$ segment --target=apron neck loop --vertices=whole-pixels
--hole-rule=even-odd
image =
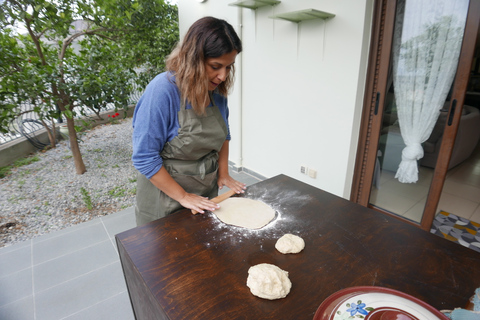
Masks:
[[[180,100],[181,105],[180,106],[180,110],[184,111],[186,108],[186,103],[185,98],[184,100],[181,96],[180,98],[181,102]]]
[[[210,100],[210,102],[214,107],[215,105],[215,103],[213,97],[213,93],[212,91],[208,91],[209,96]]]
[[[182,110],[186,110],[186,102],[180,95],[180,109]],[[212,91],[208,91],[209,99],[210,99],[210,103],[214,106],[216,106],[213,96],[213,92]]]

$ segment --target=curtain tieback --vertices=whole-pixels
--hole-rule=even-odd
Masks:
[[[414,161],[418,160],[424,157],[424,152],[423,148],[420,143],[414,143],[406,146],[402,151],[402,160],[405,161],[409,161],[407,160]]]

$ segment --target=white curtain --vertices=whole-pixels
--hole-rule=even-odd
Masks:
[[[415,183],[418,179],[418,173],[417,160],[421,159],[424,154],[421,144],[429,138],[451,86],[456,72],[465,25],[469,1],[465,0],[399,0],[397,6],[397,13],[394,33],[393,50],[393,82],[401,134],[406,146],[402,152],[402,159],[395,177],[402,183]]]

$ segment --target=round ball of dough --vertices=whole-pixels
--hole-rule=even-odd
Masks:
[[[304,241],[301,237],[291,234],[286,234],[279,238],[276,243],[275,247],[278,251],[284,254],[293,253],[298,253],[303,250],[305,246],[305,242]]]
[[[272,300],[286,297],[290,291],[292,284],[288,277],[288,272],[283,270],[272,264],[263,263],[250,267],[248,272],[247,285],[249,287],[252,294],[261,298]]]

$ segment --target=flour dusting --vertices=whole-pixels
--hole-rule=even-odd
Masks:
[[[248,239],[254,237],[260,240],[273,239],[277,239],[284,235],[285,226],[288,226],[289,232],[298,234],[304,226],[300,227],[304,221],[298,221],[294,215],[288,215],[288,208],[300,208],[310,201],[312,196],[303,194],[299,191],[293,190],[285,190],[278,186],[274,186],[267,189],[263,187],[255,185],[250,185],[245,192],[244,197],[262,202],[275,209],[275,218],[262,228],[256,229],[250,229],[226,224],[219,219],[214,213],[207,213],[216,221],[212,229],[206,230],[207,234],[211,234],[210,242],[204,244],[208,248],[226,242],[233,245],[241,243]]]

